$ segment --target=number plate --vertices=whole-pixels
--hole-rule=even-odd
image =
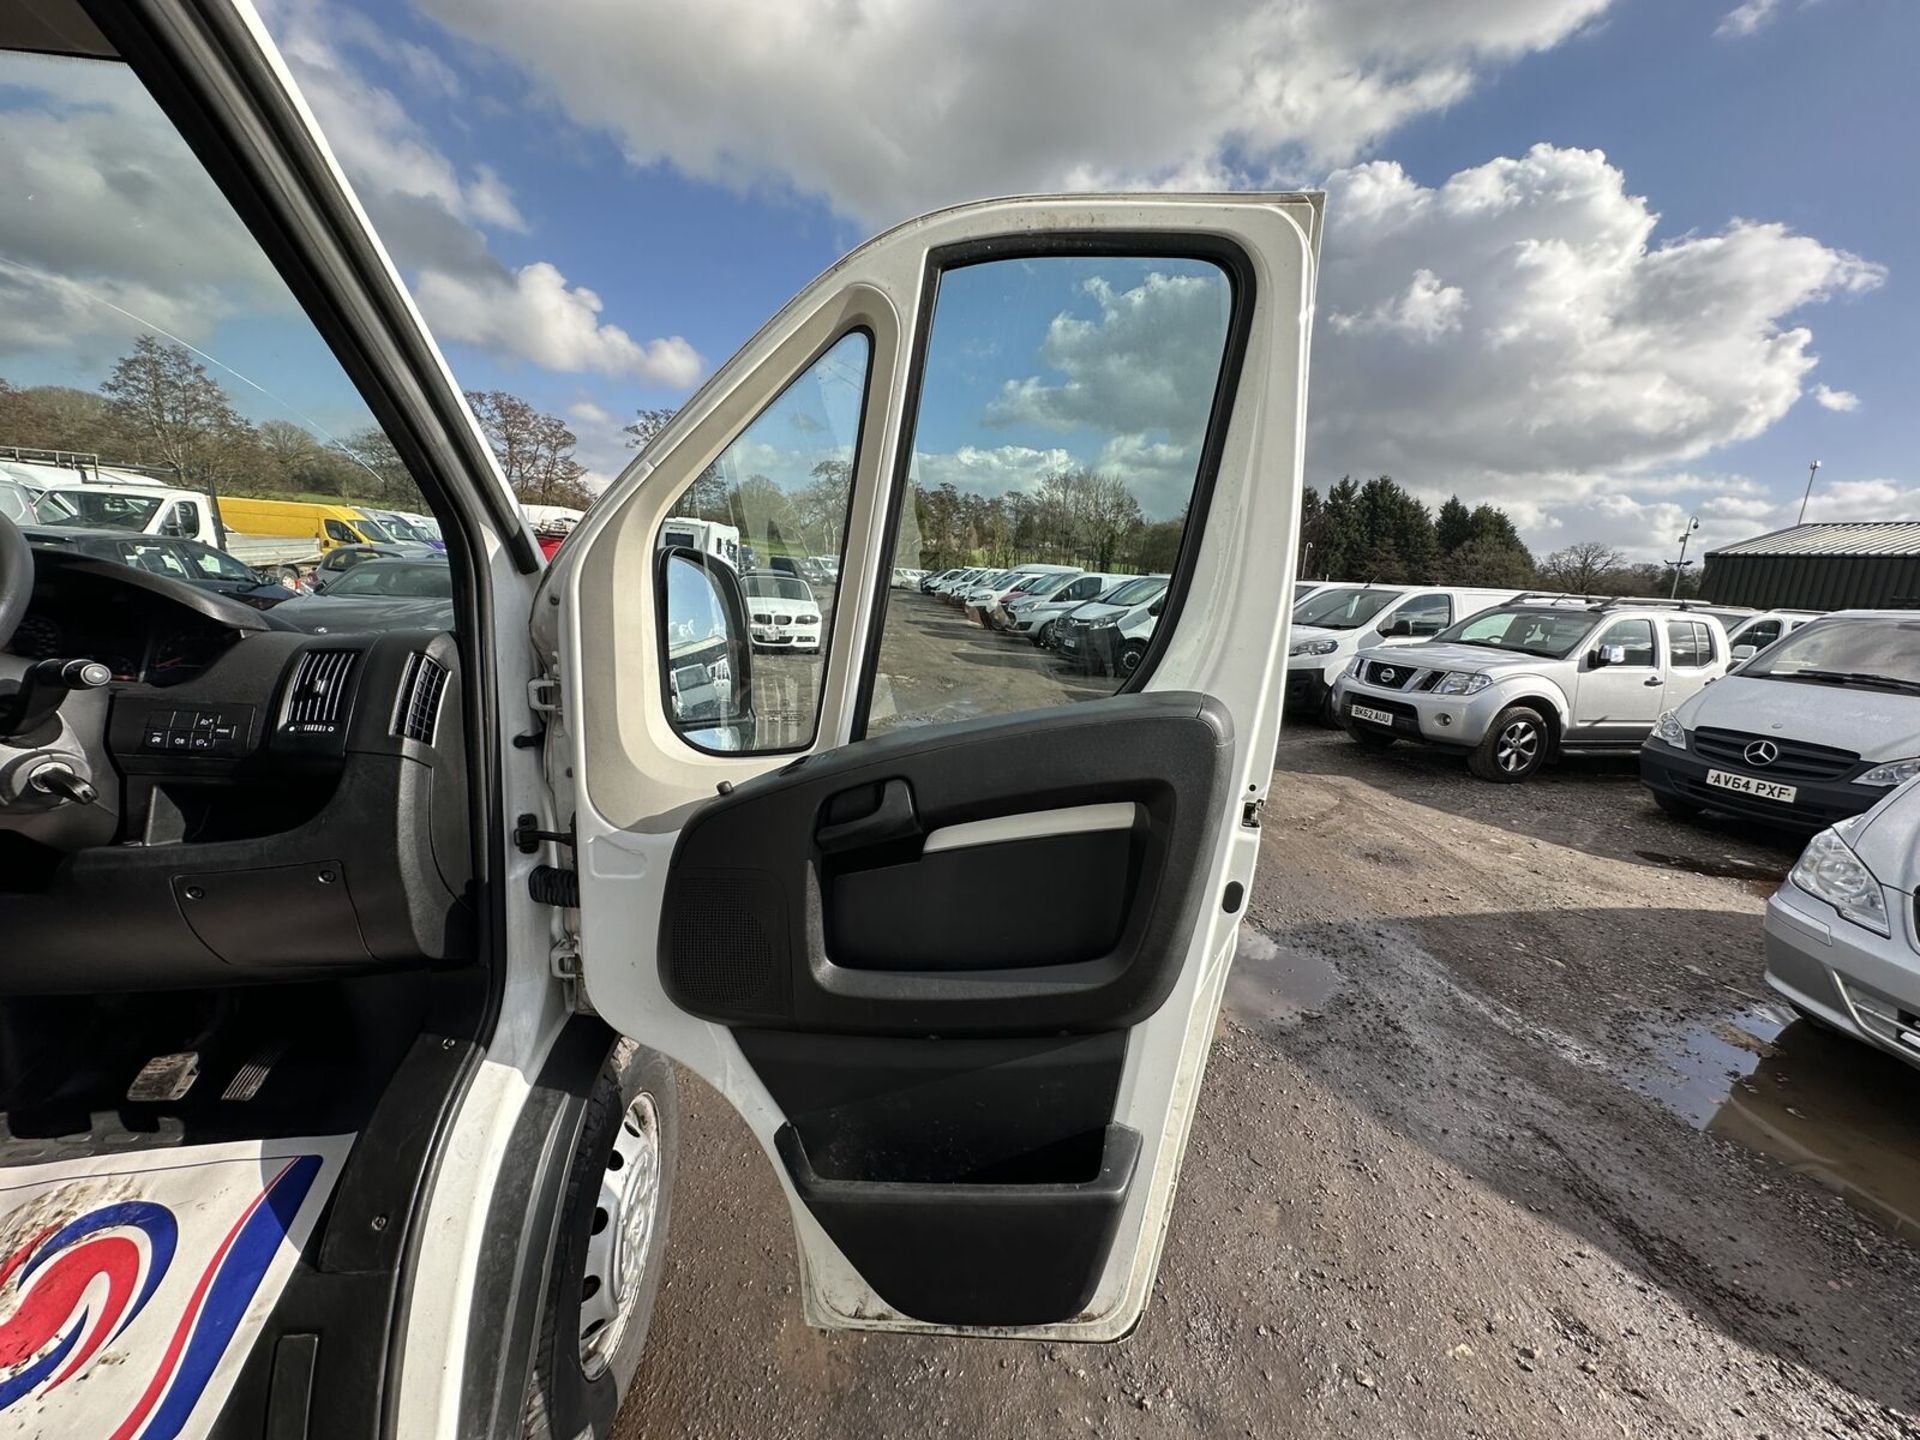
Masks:
[[[1353,703],[1349,708],[1349,714],[1354,718],[1390,728],[1395,725],[1395,717],[1392,713]]]
[[[1710,769],[1706,777],[1706,784],[1783,803],[1792,803],[1797,795],[1797,787],[1757,779],[1746,775]]]

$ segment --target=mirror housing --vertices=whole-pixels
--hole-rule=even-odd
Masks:
[[[1624,665],[1627,653],[1623,645],[1600,645],[1591,654],[1591,667],[1596,669]]]
[[[1387,637],[1411,637],[1415,633],[1413,619],[1403,617],[1390,617],[1379,629],[1379,633]]]
[[[747,610],[739,577],[730,565],[690,546],[662,546],[656,559],[656,645],[661,667],[663,707],[670,726],[697,749],[730,753],[751,749],[755,741],[755,720],[752,707],[752,649]]]
[[[1731,652],[1731,661],[1735,664],[1740,664],[1752,658],[1757,652],[1757,647],[1750,644],[1742,644],[1734,647]]]

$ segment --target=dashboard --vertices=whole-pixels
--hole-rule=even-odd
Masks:
[[[116,682],[166,687],[194,679],[213,665],[249,631],[265,628],[251,608],[219,603],[210,614],[202,592],[149,586],[138,573],[111,563],[36,551],[36,586],[31,604],[6,649],[23,659],[80,658],[98,661],[110,669]]]

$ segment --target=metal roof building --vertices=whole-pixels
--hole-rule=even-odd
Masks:
[[[1920,606],[1920,519],[1877,522],[1832,522],[1803,524],[1719,549],[1706,555],[1701,594],[1716,603],[1764,608],[1829,609]]]

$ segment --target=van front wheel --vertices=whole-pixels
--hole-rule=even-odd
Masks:
[[[1530,778],[1545,761],[1550,741],[1550,732],[1545,718],[1538,710],[1526,705],[1515,705],[1503,710],[1496,718],[1481,742],[1469,756],[1469,769],[1477,778],[1496,783],[1520,783]]]

